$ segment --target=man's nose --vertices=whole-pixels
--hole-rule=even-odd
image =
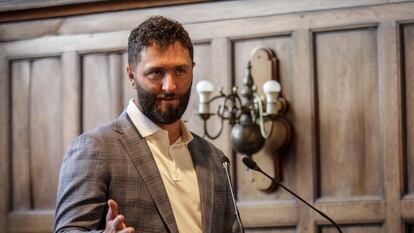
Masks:
[[[163,82],[162,87],[163,91],[168,92],[175,92],[177,87],[176,86],[175,80],[173,75],[169,74],[166,74],[163,80]]]

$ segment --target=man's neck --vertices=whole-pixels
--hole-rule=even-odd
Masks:
[[[167,131],[168,133],[170,145],[174,143],[182,134],[181,129],[180,120],[177,121],[171,124],[157,124],[159,127]]]

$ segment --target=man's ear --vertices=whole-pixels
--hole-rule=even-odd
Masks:
[[[136,86],[135,75],[132,68],[130,64],[127,64],[126,67],[127,75],[130,82],[133,88],[136,89]]]

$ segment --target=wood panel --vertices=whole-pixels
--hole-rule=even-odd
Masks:
[[[304,16],[303,12],[312,12],[324,10],[329,14],[334,10],[340,8],[344,9],[352,7],[354,11],[367,6],[379,7],[390,9],[390,3],[395,3],[394,6],[411,0],[350,0],[346,1],[336,0],[320,0],[316,3],[310,3],[306,0],[297,0],[295,1],[285,0],[279,1],[264,1],[258,4],[254,1],[222,1],[213,3],[185,5],[172,7],[151,8],[127,11],[119,11],[102,14],[83,15],[74,17],[59,17],[51,19],[4,23],[0,25],[0,41],[8,41],[26,39],[45,36],[68,34],[79,34],[95,32],[103,32],[123,30],[129,30],[148,17],[155,14],[162,15],[174,18],[185,24],[191,24],[194,22],[216,22],[222,26],[224,21],[229,20],[251,18],[259,16],[286,15],[297,13],[302,13],[293,17],[308,21],[310,24],[315,23],[315,18],[310,19]],[[382,17],[392,15],[393,11],[388,10],[375,15],[367,13],[363,14],[357,13],[360,18],[346,17],[348,21],[366,21],[364,17]],[[277,24],[277,28],[284,27],[288,27],[292,28],[299,25],[296,23],[283,23]],[[333,20],[327,19],[323,17],[316,17],[328,24],[333,24]],[[338,20],[342,18],[342,14],[330,14]],[[207,34],[213,32],[210,30],[204,30]],[[37,30],[24,30],[27,29],[33,29],[35,26]],[[89,7],[82,10],[89,11]],[[274,22],[274,18],[268,22]],[[236,31],[244,31],[238,29],[235,28]],[[193,26],[199,27],[198,23]],[[184,12],[178,15],[177,12]],[[241,27],[246,27],[244,23]],[[408,8],[405,12],[409,13]],[[51,28],[50,25],[56,25]],[[54,12],[50,14],[58,14]]]
[[[83,80],[82,105],[83,119],[82,123],[83,125],[82,130],[86,131],[108,122],[116,118],[122,111],[124,107],[122,101],[122,75],[121,71],[122,57],[120,54],[110,54],[98,53],[96,54],[92,54],[84,55],[82,64]]]
[[[210,74],[211,68],[211,58],[212,60],[211,52],[211,48],[210,43],[203,43],[194,45],[194,58],[195,66],[193,72],[193,79],[190,100],[187,109],[182,118],[186,123],[190,130],[191,130],[199,135],[203,136],[203,124],[201,118],[197,117],[199,100],[196,88],[197,83],[202,80],[210,80],[213,84],[217,86],[217,82],[213,76],[212,78]],[[211,128],[217,129],[217,127],[213,127]]]
[[[30,102],[30,91],[31,87],[30,80],[30,61],[24,60],[26,61],[16,61],[11,63],[12,96],[12,104],[13,108],[12,113],[12,124],[11,128],[12,138],[12,159],[11,163],[12,177],[12,210],[26,210],[31,209],[31,197],[32,193],[30,185],[30,134],[29,135],[30,125],[29,117],[30,110],[29,106]]]
[[[282,228],[273,229],[275,228],[265,228],[251,229],[247,229],[246,232],[249,233],[293,233],[297,232],[296,229],[292,228],[284,227],[280,227]]]
[[[127,52],[124,52],[122,55],[122,67],[121,71],[122,75],[122,103],[125,108],[128,104],[128,101],[135,96],[135,89],[133,89],[130,81],[129,80],[128,75],[126,70],[126,66],[128,63],[128,56]]]
[[[62,110],[61,106],[62,102],[62,91],[63,85],[62,72],[60,62],[60,58],[44,58],[35,60],[32,63],[31,81],[29,101],[30,105],[29,119],[30,123],[29,129],[30,145],[30,171],[32,194],[32,209],[52,209],[55,205],[59,168],[63,152],[62,143]]]
[[[402,55],[403,63],[402,71],[403,69],[404,95],[404,105],[405,109],[404,113],[405,125],[404,129],[405,141],[405,154],[406,160],[405,169],[406,171],[405,176],[406,188],[406,192],[410,194],[414,194],[414,147],[413,143],[414,137],[414,92],[413,94],[414,86],[414,24],[410,24],[402,26]]]
[[[372,28],[341,30],[326,32],[317,32],[314,36],[315,67],[316,73],[315,81],[316,85],[318,137],[319,145],[318,164],[320,197],[343,197],[366,196],[377,196],[382,195],[383,181],[381,173],[382,169],[382,160],[380,150],[378,87],[377,41],[376,28]]]
[[[11,71],[11,67],[8,60],[4,57],[5,53],[0,56],[0,91],[1,95],[0,100],[0,201],[0,224],[0,229],[6,229],[8,223],[7,220],[7,214],[10,209],[12,204],[10,199],[11,187],[10,183],[11,169],[10,154],[11,146],[10,141],[11,143],[11,121],[10,106],[11,82],[10,75]]]
[[[63,152],[62,137],[62,111],[61,107],[63,82],[60,61],[58,58],[44,58],[31,61],[28,60],[12,62],[12,99],[14,108],[12,112],[12,135],[12,163],[13,205],[12,209],[16,211],[22,210],[54,208],[57,185],[57,181],[58,173]]]
[[[80,67],[81,65],[80,56],[74,52],[71,52],[62,54],[62,74],[63,78],[62,103],[62,122],[64,122],[62,130],[63,131],[62,140],[63,149],[66,150],[71,142],[75,137],[81,133],[81,111],[80,107],[81,101],[81,72]],[[61,156],[63,157],[63,153]]]
[[[341,226],[343,233],[358,233],[362,232],[367,233],[380,233],[384,232],[381,225],[348,225],[350,226],[344,225],[346,226]],[[319,231],[321,233],[336,233],[338,232],[337,229],[331,226],[320,226]]]
[[[255,49],[261,47],[272,49],[276,53],[278,60],[278,73],[282,87],[283,96],[289,101],[291,96],[291,84],[288,80],[292,75],[292,41],[290,35],[277,35],[263,38],[259,37],[233,41],[233,55],[235,84],[239,87],[240,94],[243,86],[243,81],[246,75],[246,70],[248,62],[251,56],[251,52]],[[260,175],[256,176],[252,171],[246,169],[245,165],[238,158],[237,167],[238,173],[237,181],[240,188],[238,193],[240,201],[246,201],[258,199],[262,200],[283,199],[292,199],[292,196],[283,191],[278,191],[270,194],[259,191],[256,187],[256,182],[266,182],[266,178]],[[283,158],[285,164],[282,175],[284,184],[296,190],[295,182],[296,176],[295,170],[294,155],[288,153],[284,153]],[[267,172],[271,174],[275,172],[272,161],[274,156],[278,156],[271,151],[273,149],[266,147],[252,157],[258,161],[260,156],[259,165]],[[259,95],[263,95],[262,87],[265,81],[268,81],[263,77],[254,77],[255,84],[257,87]],[[269,124],[266,128],[269,129]]]

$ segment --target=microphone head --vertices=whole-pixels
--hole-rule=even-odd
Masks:
[[[222,164],[226,164],[224,163],[230,164],[230,162],[228,158],[226,157],[228,156],[222,156],[221,161]]]
[[[256,171],[260,171],[260,169],[255,161],[254,161],[246,156],[242,158],[243,163],[249,168]]]

